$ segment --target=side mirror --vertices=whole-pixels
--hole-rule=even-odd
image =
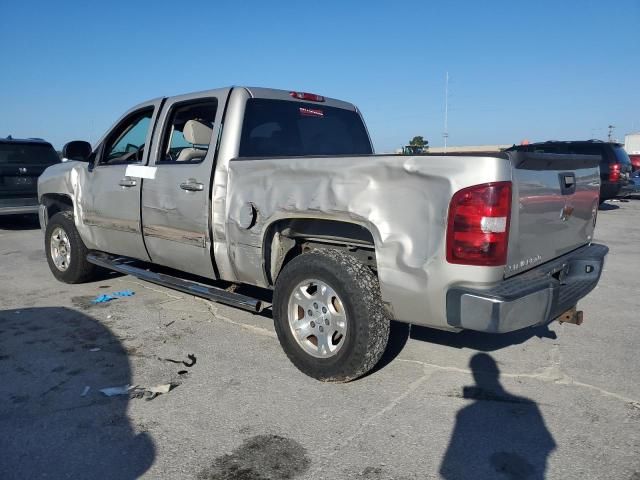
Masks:
[[[89,157],[92,153],[92,149],[91,144],[85,141],[71,141],[64,145],[62,150],[62,154],[63,158],[70,160],[84,161],[88,161]]]

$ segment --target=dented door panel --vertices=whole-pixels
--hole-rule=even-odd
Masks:
[[[151,164],[155,167],[154,179],[144,179],[142,191],[142,219],[144,239],[151,258],[153,262],[205,277],[216,278],[211,252],[210,222],[211,214],[211,191],[216,149],[225,102],[231,89],[226,88],[169,98],[164,105],[153,140]],[[215,118],[210,137],[210,143],[205,156],[194,164],[176,157],[165,159],[167,143],[172,136],[171,127],[175,113],[178,109],[201,104],[216,105]]]

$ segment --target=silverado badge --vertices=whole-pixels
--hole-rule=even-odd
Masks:
[[[507,274],[515,272],[524,268],[540,262],[542,260],[542,256],[538,254],[532,257],[520,260],[519,262],[513,264],[507,265],[505,269]]]

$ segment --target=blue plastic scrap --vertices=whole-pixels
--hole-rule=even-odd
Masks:
[[[131,290],[124,290],[122,291],[114,292],[110,294],[102,294],[97,296],[92,302],[94,304],[103,303],[111,301],[121,297],[130,297],[136,294]]]

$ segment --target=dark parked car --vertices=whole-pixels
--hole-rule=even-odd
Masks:
[[[541,153],[576,154],[585,155],[597,155],[601,157],[600,168],[601,185],[600,192],[600,202],[630,193],[634,188],[634,183],[630,179],[632,171],[631,162],[622,144],[597,140],[589,140],[585,141],[550,141],[512,147],[520,151],[527,151]]]
[[[47,167],[60,162],[58,155],[51,144],[41,139],[16,139],[9,137],[0,139],[0,215],[34,213],[38,213],[37,180],[40,175]]]

